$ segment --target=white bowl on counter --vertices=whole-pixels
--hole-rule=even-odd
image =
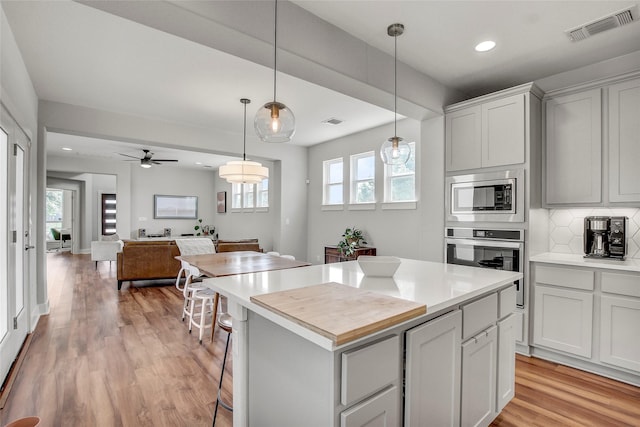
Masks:
[[[391,256],[372,256],[360,255],[357,260],[359,265],[365,276],[376,277],[393,277],[401,262],[399,258]]]

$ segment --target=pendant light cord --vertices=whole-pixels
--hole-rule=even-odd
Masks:
[[[244,106],[244,118],[243,137],[243,161],[246,161],[246,118],[247,102],[243,102]]]
[[[396,33],[394,36],[394,137],[397,137],[397,39],[398,35]]]
[[[275,0],[274,17],[274,104],[276,101],[276,89],[277,69],[277,30],[278,8],[278,2],[279,1]]]

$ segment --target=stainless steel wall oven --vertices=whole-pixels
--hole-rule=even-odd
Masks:
[[[519,272],[524,273],[524,230],[496,230],[465,228],[446,228],[445,232],[446,252],[446,263]],[[524,278],[515,282],[517,291],[516,303],[518,307],[524,307]]]

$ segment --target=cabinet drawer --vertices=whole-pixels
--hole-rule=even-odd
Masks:
[[[640,275],[624,274],[618,273],[602,272],[602,291],[605,292],[629,296],[640,297]]]
[[[586,290],[590,291],[594,290],[594,271],[574,269],[559,267],[554,267],[537,265],[535,269],[535,279],[536,283],[559,286],[570,288]]]
[[[490,295],[462,307],[463,317],[463,340],[464,340],[485,329],[491,324],[497,320],[498,308],[498,293],[494,293]]]
[[[397,387],[394,386],[387,389],[365,401],[345,411],[340,414],[340,427],[347,427],[376,426],[395,427],[400,426],[398,409],[399,403],[399,392]]]
[[[499,292],[499,318],[501,319],[505,317],[514,312],[516,305],[516,289],[515,285],[514,285]]]
[[[393,336],[382,341],[343,353],[341,363],[341,401],[342,405],[348,405],[387,386],[398,379],[400,367],[400,344],[398,336]]]

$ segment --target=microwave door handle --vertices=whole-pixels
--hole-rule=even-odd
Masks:
[[[487,240],[455,239],[446,239],[446,244],[462,244],[472,246],[477,246],[494,247],[501,248],[518,249],[522,250],[523,245],[522,242],[496,241]]]

